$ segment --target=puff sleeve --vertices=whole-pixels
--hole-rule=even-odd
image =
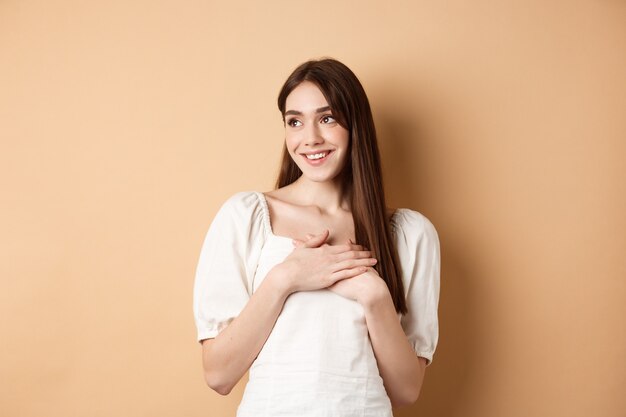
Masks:
[[[193,294],[193,308],[198,341],[215,337],[241,312],[252,294],[252,282],[265,237],[262,220],[262,210],[255,192],[239,192],[225,201],[216,214],[205,236],[196,269]]]
[[[433,224],[423,215],[416,211],[408,209],[398,209],[399,213],[392,225],[396,233],[398,254],[401,264],[402,276],[407,304],[408,312],[400,318],[401,325],[417,355],[427,359],[427,366],[431,364],[438,340],[438,306],[440,287],[440,245],[437,232]]]

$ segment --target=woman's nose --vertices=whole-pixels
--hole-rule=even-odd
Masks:
[[[305,134],[305,144],[310,146],[319,144],[324,142],[324,139],[318,127],[314,123],[306,129]]]

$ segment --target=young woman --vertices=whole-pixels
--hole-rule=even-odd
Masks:
[[[237,417],[310,416],[392,416],[392,407],[415,403],[437,344],[440,259],[438,234],[430,221],[418,212],[404,207],[393,210],[386,208],[377,138],[369,103],[361,83],[349,68],[335,59],[308,60],[294,70],[281,89],[277,101],[286,128],[282,163],[275,190],[267,192],[247,191],[234,194],[220,208],[208,230],[197,267],[194,291],[194,312],[202,354],[206,383],[219,394],[227,395],[249,368],[249,378]]]

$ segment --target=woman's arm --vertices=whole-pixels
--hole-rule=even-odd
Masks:
[[[250,367],[268,338],[275,323],[290,292],[278,269],[274,268],[267,275],[239,315],[223,330],[213,339],[205,339],[202,343],[202,357],[205,380],[210,387],[221,395],[227,395]]]
[[[377,361],[379,370],[387,392],[394,407],[409,405],[415,402],[419,396],[424,378],[427,359],[417,356],[410,344],[399,321],[392,299],[384,281],[379,278],[375,280],[370,280],[369,291],[365,291],[364,295],[360,301],[364,309],[368,329],[372,345]]]
[[[393,406],[398,407],[414,403],[419,396],[424,378],[426,365],[426,359],[418,356],[410,344],[398,318],[393,301],[386,284],[372,267],[368,267],[365,272],[351,278],[338,281],[326,288],[342,296],[360,303],[363,307],[369,335],[382,379]],[[296,245],[310,245],[308,241],[297,241]]]
[[[370,338],[380,373],[388,395],[394,407],[398,407],[414,403],[418,398],[424,378],[426,363],[426,359],[417,356],[415,351],[411,346],[398,318],[392,299],[386,284],[371,266],[366,272],[353,278],[340,281],[327,288],[347,298],[357,301],[363,306],[366,321]]]
[[[209,386],[222,395],[227,395],[250,367],[268,338],[287,298],[292,292],[314,290],[327,287],[339,280],[347,279],[363,273],[368,266],[375,263],[370,251],[363,251],[360,245],[341,245],[334,247],[330,246],[319,248],[328,236],[328,230],[308,241],[295,250],[282,262],[272,268],[259,287],[253,294],[237,317],[213,339],[203,340],[203,364],[205,379]]]

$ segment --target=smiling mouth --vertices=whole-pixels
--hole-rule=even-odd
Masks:
[[[304,154],[303,155],[306,159],[312,161],[321,160],[327,157],[333,151],[329,150],[325,150],[327,151],[321,151],[312,153]]]
[[[332,150],[325,150],[327,151],[322,151],[305,154],[301,154],[304,159],[311,165],[315,166],[323,164],[334,151]]]

